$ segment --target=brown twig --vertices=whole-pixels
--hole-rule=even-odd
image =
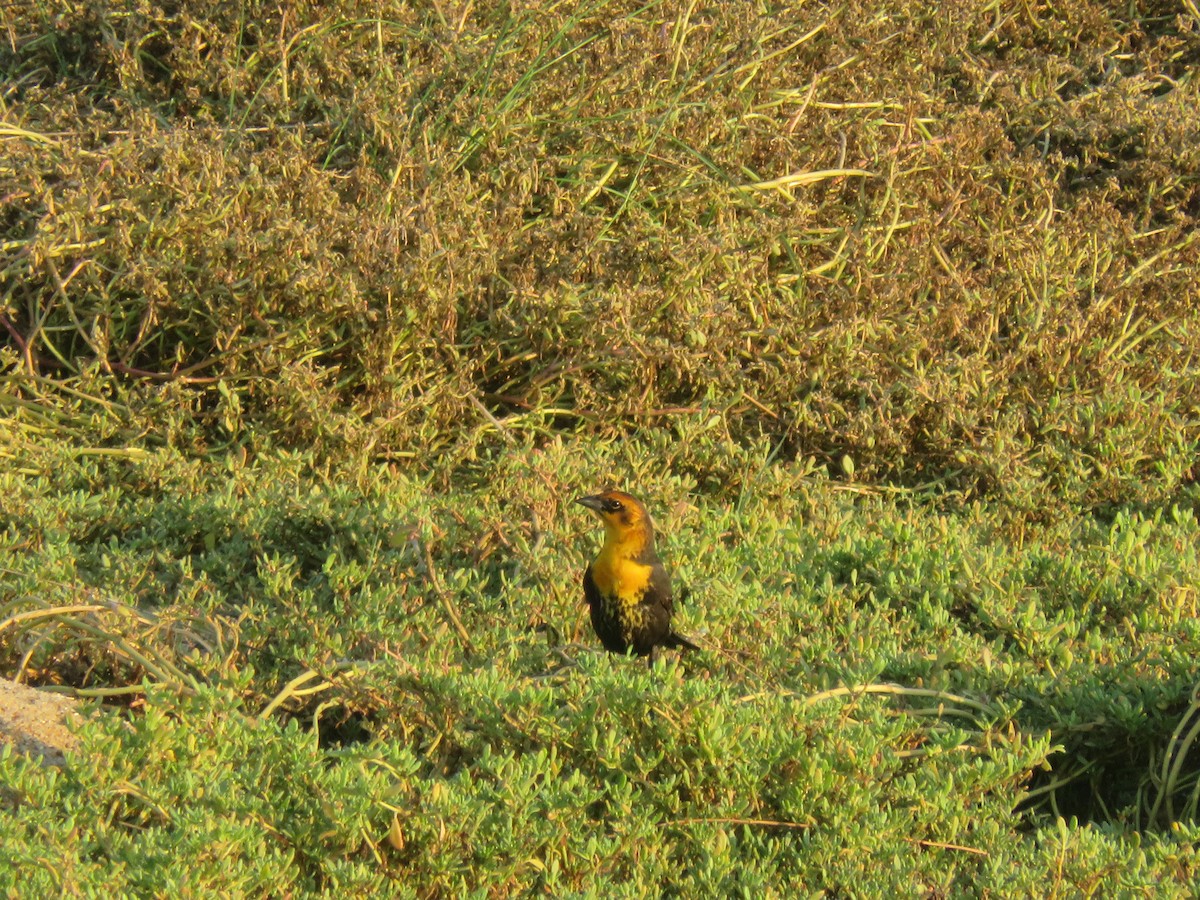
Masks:
[[[810,823],[802,823],[786,821],[749,818],[727,817],[698,817],[672,820],[672,824],[682,825],[695,824],[724,824],[805,829],[812,827]]]
[[[470,652],[474,652],[474,646],[469,633],[464,626],[455,606],[453,599],[443,587],[437,574],[434,565],[429,543],[422,541],[424,559],[430,584],[439,598],[448,617],[464,643],[466,649]]]
[[[986,857],[989,855],[987,851],[977,848],[950,843],[922,839],[904,838],[905,841],[918,846],[941,849],[953,850]]]
[[[516,441],[507,425],[495,417],[474,392],[467,397],[472,403],[497,430],[505,441],[512,446]]]
[[[0,312],[0,320],[8,331],[16,344],[24,361],[29,375],[34,374],[34,370],[31,351],[29,344],[17,330],[8,318],[7,314]]]
[[[120,362],[110,362],[109,366],[114,373],[126,375],[158,381],[176,381],[186,384],[211,384],[220,381],[220,377],[192,377],[179,373],[161,373],[132,367]]]

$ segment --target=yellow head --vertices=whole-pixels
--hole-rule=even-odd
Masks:
[[[618,553],[623,556],[635,556],[648,546],[653,547],[653,523],[643,504],[630,494],[617,490],[607,490],[595,495],[578,498],[576,502],[592,510],[603,523],[606,531],[605,551]]]

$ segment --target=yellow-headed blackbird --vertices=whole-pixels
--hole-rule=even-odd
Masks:
[[[616,653],[627,653],[631,648],[638,656],[648,656],[652,665],[656,646],[700,650],[697,645],[672,630],[670,623],[673,601],[670,579],[655,551],[653,523],[643,504],[627,492],[608,490],[596,495],[579,498],[575,501],[594,511],[605,525],[605,540],[598,556],[584,573],[584,592],[595,631],[606,649]]]

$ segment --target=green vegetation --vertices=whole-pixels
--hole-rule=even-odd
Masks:
[[[61,772],[0,753],[0,891],[10,896],[461,896],[531,891],[602,896],[1191,896],[1198,876],[1200,583],[1200,339],[1199,8],[1189,0],[847,4],[529,3],[218,4],[36,1],[6,8],[0,62],[0,674],[92,698],[80,749]],[[656,515],[665,561],[692,593],[676,621],[711,649],[653,669],[597,650],[578,581],[598,535],[571,498],[613,482],[638,492]]]

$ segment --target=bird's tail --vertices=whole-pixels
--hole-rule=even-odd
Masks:
[[[676,632],[672,631],[667,634],[662,642],[663,646],[681,649],[698,651],[702,648],[691,640]]]

